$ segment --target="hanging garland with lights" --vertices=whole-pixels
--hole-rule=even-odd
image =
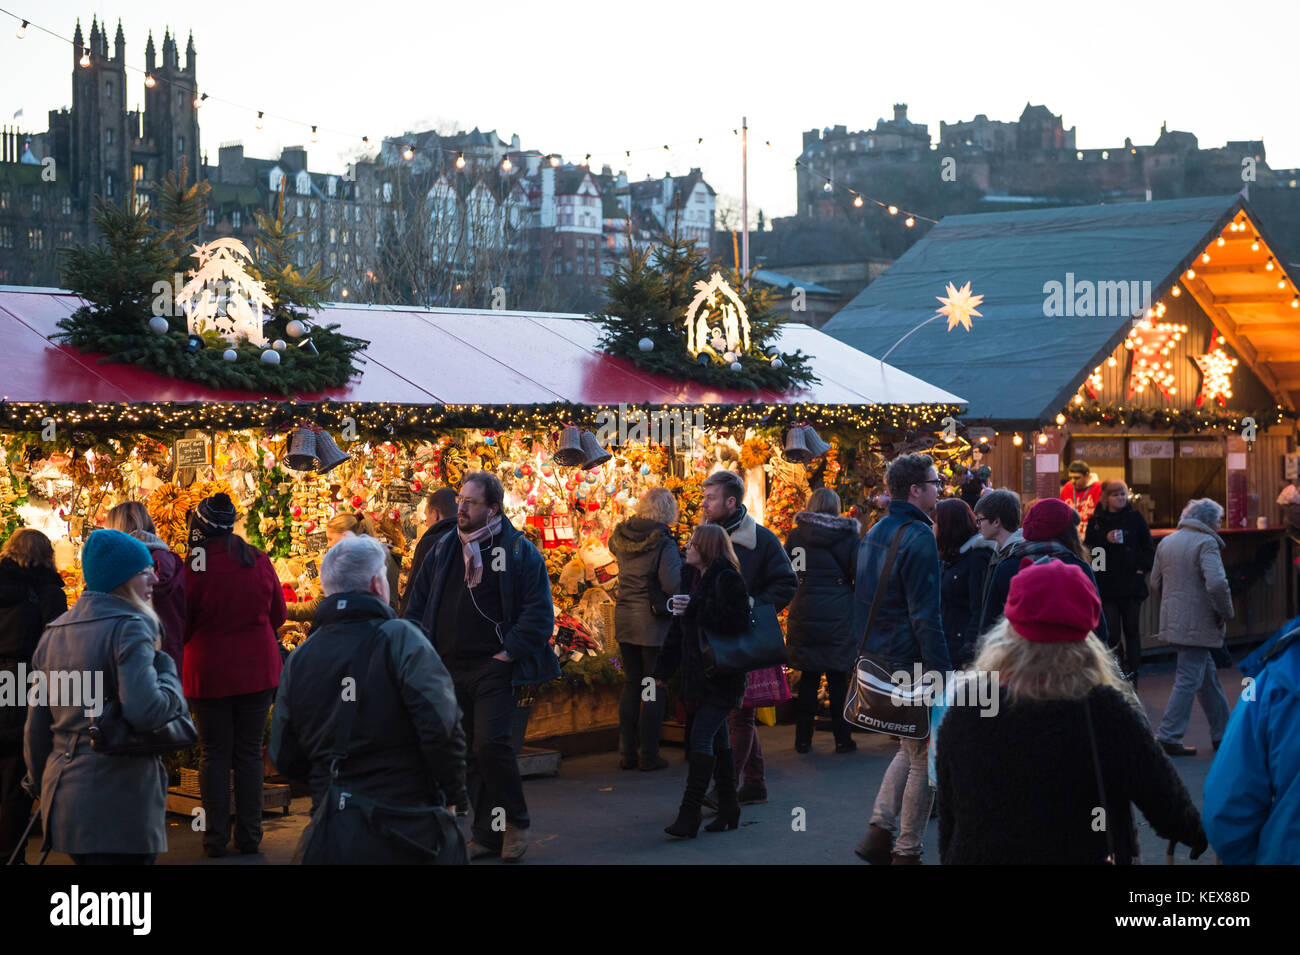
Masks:
[[[134,182],[123,206],[95,196],[97,226],[103,242],[69,250],[61,267],[64,285],[89,303],[58,323],[63,331],[53,337],[84,351],[101,354],[100,362],[132,363],[171,377],[193,381],[212,388],[283,394],[344,386],[359,372],[354,361],[368,342],[339,333],[337,324],[308,327],[305,310],[320,308],[320,297],[333,280],[316,273],[299,274],[288,261],[288,243],[296,236],[283,226],[283,192],[274,219],[260,214],[256,256],[235,239],[223,238],[199,246],[188,242],[204,202],[204,193],[182,177],[160,183],[160,208],[170,212],[152,217],[147,203],[136,204]],[[174,287],[173,275],[191,279],[182,289]]]
[[[1063,417],[1075,423],[1113,427],[1146,427],[1162,430],[1169,429],[1176,433],[1199,433],[1205,431],[1226,429],[1236,431],[1240,430],[1244,418],[1251,417],[1260,429],[1300,418],[1300,412],[1286,409],[1276,406],[1251,412],[1180,410],[1169,408],[1134,408],[1094,402],[1073,404],[1063,411]]]
[[[693,241],[664,236],[658,246],[642,251],[631,249],[628,265],[619,265],[605,288],[607,302],[604,312],[593,316],[603,327],[600,345],[609,354],[629,360],[644,370],[722,387],[783,392],[819,382],[810,368],[809,357],[800,351],[784,355],[773,342],[781,324],[770,305],[769,291],[747,287],[740,280],[729,284],[719,267],[710,262]]]

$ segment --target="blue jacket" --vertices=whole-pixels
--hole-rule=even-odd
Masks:
[[[546,683],[561,676],[560,667],[550,643],[555,627],[551,587],[544,559],[532,543],[502,515],[502,545],[506,553],[506,566],[501,578],[501,595],[503,614],[503,648],[514,660],[512,683],[516,686]],[[437,646],[436,626],[440,601],[447,572],[453,560],[453,547],[459,546],[459,535],[453,532],[445,535],[422,565],[414,585],[403,617],[420,625],[433,645]],[[485,564],[491,555],[484,553]]]
[[[897,529],[907,521],[914,522],[904,530],[890,579],[886,582],[872,631],[866,642],[865,649],[886,659],[893,668],[910,670],[915,662],[921,662],[926,671],[946,672],[952,668],[941,622],[941,568],[931,520],[918,508],[907,502],[891,501],[888,515],[877,522],[869,531],[860,546],[855,591],[853,633],[857,639],[861,639],[887,554]]]
[[[1203,825],[1210,843],[1224,864],[1300,864],[1300,731],[1300,617],[1288,623],[1291,632],[1269,642],[1267,650],[1243,662],[1240,669],[1254,680],[1243,689],[1205,783],[1203,798]]]

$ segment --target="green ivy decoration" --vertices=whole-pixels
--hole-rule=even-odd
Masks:
[[[287,471],[278,464],[271,469],[263,471],[258,481],[255,501],[250,508],[245,521],[246,536],[249,543],[263,550],[272,558],[289,557],[292,536],[292,521],[289,512],[291,506],[291,491],[279,489],[281,485],[293,481]],[[263,519],[275,522],[275,529],[265,534],[260,530]]]

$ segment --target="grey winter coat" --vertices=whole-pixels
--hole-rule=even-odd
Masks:
[[[105,756],[91,751],[88,733],[92,720],[84,705],[30,706],[25,729],[24,754],[31,778],[39,789],[46,846],[63,853],[113,853],[143,854],[167,852],[165,817],[167,777],[160,757]],[[120,699],[123,718],[138,731],[149,732],[188,712],[173,659],[154,647],[159,634],[156,625],[129,602],[113,594],[85,591],[72,609],[49,623],[33,656],[34,671],[102,671],[102,699]]]
[[[679,592],[682,570],[680,553],[667,525],[639,517],[633,517],[618,524],[611,533],[608,546],[619,564],[618,597],[615,608],[615,635],[618,642],[632,645],[662,647],[672,619],[665,609],[666,598]]]
[[[1160,593],[1159,640],[1180,646],[1217,648],[1222,645],[1226,634],[1226,621],[1235,615],[1221,553],[1225,545],[1214,529],[1197,520],[1185,518],[1179,522],[1177,530],[1161,541],[1157,548],[1150,584],[1152,591]]]
[[[860,636],[852,630],[853,594],[861,528],[856,519],[800,510],[795,517],[796,525],[789,533],[784,550],[791,560],[800,583],[789,608],[787,624],[788,666],[808,672],[845,671],[853,668]]]

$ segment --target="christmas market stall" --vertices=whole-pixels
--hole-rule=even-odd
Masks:
[[[962,399],[802,325],[762,325],[763,297],[696,263],[677,300],[661,295],[662,322],[595,316],[319,304],[286,312],[272,294],[258,319],[259,285],[245,285],[243,247],[200,245],[193,274],[216,263],[238,291],[189,282],[166,293],[179,310],[150,325],[148,297],[143,318],[58,289],[0,288],[0,332],[8,351],[0,419],[0,537],[25,523],[54,539],[70,602],[79,593],[79,545],[118,501],[143,500],[164,540],[183,554],[189,511],[217,489],[229,493],[241,516],[237,531],[272,557],[290,603],[317,597],[326,523],[338,513],[365,511],[408,566],[424,520],[424,494],[483,469],[502,478],[508,518],[531,535],[551,571],[562,679],[538,690],[526,730],[531,740],[615,725],[620,671],[612,614],[619,570],[605,542],[649,487],[667,486],[682,504],[678,535],[683,542],[698,519],[701,482],[713,469],[730,468],[745,474],[750,513],[783,537],[814,486],[837,488],[847,509],[869,521],[887,456],[907,447],[955,454],[965,443],[950,429]],[[304,625],[292,624],[281,635],[288,651],[304,637]],[[113,322],[110,342],[93,322]]]
[[[867,353],[880,354],[922,320],[937,287],[965,282],[982,295],[982,315],[964,336],[946,336],[927,328],[910,337],[887,357],[896,366],[957,391],[970,401],[964,422],[985,484],[1017,490],[1026,502],[1060,493],[1068,463],[1082,459],[1098,479],[1124,479],[1157,540],[1171,532],[1189,499],[1209,497],[1225,508],[1224,558],[1237,608],[1228,639],[1265,636],[1296,613],[1296,528],[1284,521],[1287,487],[1296,477],[1296,411],[1300,397],[1300,301],[1295,278],[1278,256],[1246,199],[1234,196],[947,217],[824,327],[823,331]],[[1158,627],[1158,602],[1147,600],[1141,626],[1148,647]]]

